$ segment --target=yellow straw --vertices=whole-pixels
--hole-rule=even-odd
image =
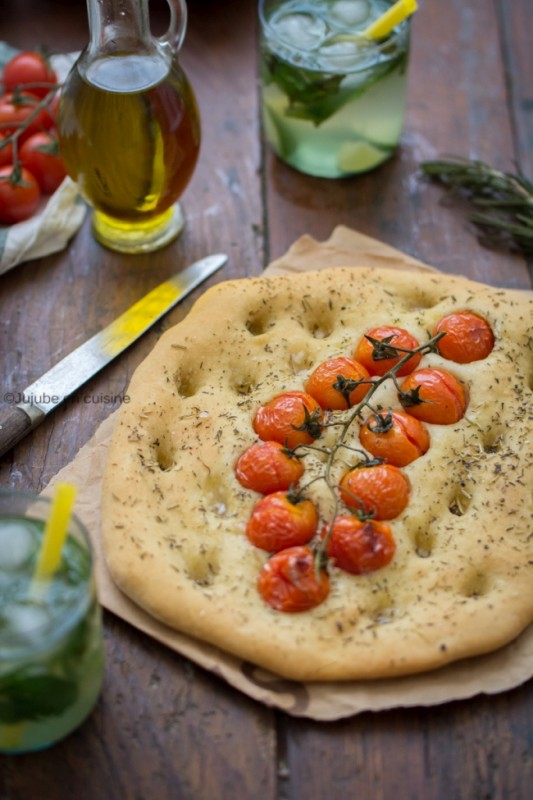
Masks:
[[[32,580],[32,594],[40,583],[50,579],[57,569],[60,563],[63,546],[66,538],[77,490],[73,485],[66,483],[58,483],[52,503],[50,513],[45,525],[42,542]]]
[[[382,39],[389,35],[392,30],[405,19],[417,10],[417,0],[398,0],[379,18],[361,33],[362,36],[375,40]]]

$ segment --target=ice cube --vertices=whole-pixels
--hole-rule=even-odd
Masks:
[[[15,604],[3,608],[2,612],[4,620],[10,635],[20,640],[25,641],[35,638],[42,633],[50,622],[50,616],[47,608],[41,605],[30,602]]]
[[[12,577],[6,572],[0,570],[0,601],[3,601],[2,595],[3,591],[8,589],[12,581]]]
[[[14,520],[3,522],[0,526],[0,570],[11,571],[19,569],[31,556],[35,550],[36,544],[34,536],[31,529],[27,524]]]
[[[309,51],[314,49],[319,46],[324,39],[327,31],[327,27],[325,21],[321,19],[305,13],[291,13],[293,14],[280,15],[271,20],[271,27],[277,37],[293,47],[300,50]]]
[[[356,42],[335,42],[322,46],[319,51],[321,68],[327,70],[349,70],[359,67],[365,55],[361,50]]]
[[[366,21],[369,16],[369,4],[367,0],[338,0],[331,5],[331,15],[334,22],[346,28],[348,32],[355,27],[360,26]]]

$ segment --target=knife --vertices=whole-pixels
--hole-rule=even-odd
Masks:
[[[107,326],[69,354],[19,394],[10,393],[15,401],[19,396],[22,400],[8,409],[0,409],[0,457],[8,451],[27,434],[43,421],[46,416],[137,339],[168,311],[184,298],[194,289],[226,263],[228,257],[224,254],[215,254],[197,261],[170,279],[159,285]]]

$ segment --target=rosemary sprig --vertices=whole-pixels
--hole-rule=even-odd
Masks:
[[[533,184],[522,175],[499,171],[482,161],[457,157],[453,157],[449,160],[426,161],[421,164],[421,169],[425,175],[439,182],[449,189],[449,194],[465,197],[476,209],[469,217],[479,230],[478,240],[485,246],[519,252],[527,256],[533,256]]]

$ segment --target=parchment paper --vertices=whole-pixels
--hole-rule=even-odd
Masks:
[[[94,547],[99,598],[103,606],[137,628],[208,670],[220,676],[231,685],[252,698],[296,716],[303,716],[318,720],[335,720],[371,710],[375,711],[395,707],[428,706],[471,697],[481,693],[497,693],[520,685],[533,675],[533,625],[508,646],[491,654],[458,662],[435,671],[415,676],[367,682],[301,684],[284,679],[236,658],[210,645],[180,634],[155,620],[124,596],[114,584],[106,568],[100,537],[100,492],[108,444],[114,425],[114,413],[100,427],[94,436],[79,452],[73,461],[58,473],[44,492],[51,493],[57,480],[68,481],[78,486],[77,514],[88,528]],[[433,271],[430,267],[382,243],[344,227],[337,227],[327,242],[320,243],[307,235],[296,241],[287,254],[270,265],[266,274],[344,266],[363,267],[391,267],[412,271]]]

